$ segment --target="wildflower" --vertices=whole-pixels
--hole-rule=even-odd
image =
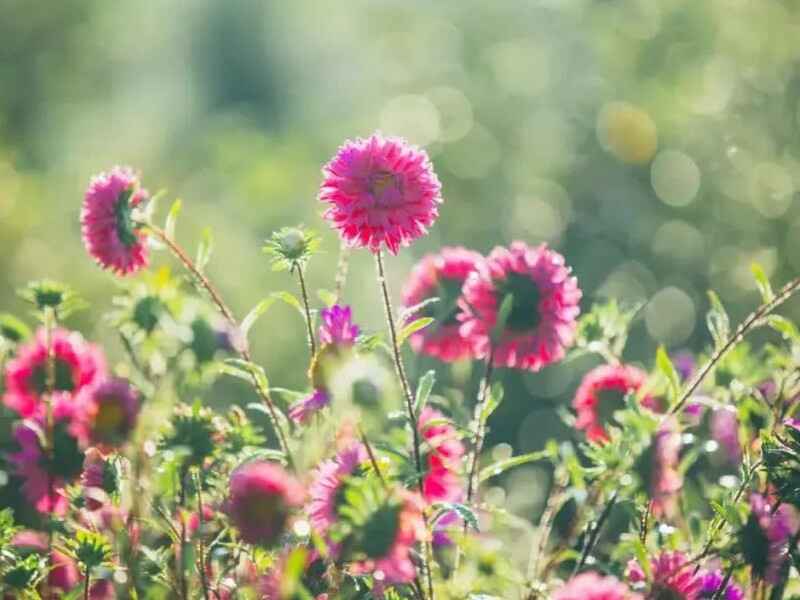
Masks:
[[[44,329],[40,329],[34,340],[19,346],[16,358],[8,362],[5,371],[5,384],[6,390],[2,400],[4,404],[26,418],[32,416],[39,409],[42,396],[47,392],[48,374],[48,354],[47,335]],[[105,371],[105,358],[99,348],[84,341],[80,334],[62,329],[56,329],[51,332],[51,345],[54,362],[53,392],[75,393],[99,381]]]
[[[308,513],[313,527],[322,535],[326,535],[335,524],[338,517],[338,505],[343,497],[343,491],[349,478],[355,475],[363,463],[367,461],[368,457],[366,449],[361,443],[352,442],[347,445],[332,459],[324,461],[315,469],[309,491]]]
[[[746,562],[751,566],[754,577],[765,580],[772,585],[780,580],[782,567],[789,557],[789,540],[797,532],[798,524],[797,514],[791,506],[782,503],[774,511],[766,497],[755,493],[750,496],[750,505],[751,513],[739,536],[740,546]]]
[[[126,167],[114,167],[110,171],[99,174],[92,179],[85,195],[81,213],[81,223],[84,246],[99,265],[119,275],[129,275],[148,265],[148,254],[144,233],[136,227],[132,218],[132,210],[149,197],[147,191],[140,188],[139,180],[132,170]]]
[[[445,419],[441,412],[427,406],[419,415],[418,424],[421,436],[427,446],[426,459],[427,463],[422,485],[424,499],[428,502],[442,501],[447,502],[457,502],[461,500],[463,495],[463,487],[460,475],[461,463],[465,450],[459,438],[456,430],[450,422],[440,422]]]
[[[725,581],[725,577],[721,571],[717,570],[705,571],[702,575],[702,581],[700,593],[698,599],[709,599],[717,597],[717,594]],[[722,595],[718,597],[722,600],[744,600],[744,593],[740,587],[734,583],[728,582],[724,588]]]
[[[585,430],[588,440],[596,442],[604,442],[608,440],[608,434],[604,426],[612,420],[614,412],[624,408],[624,397],[629,394],[637,393],[647,380],[647,374],[635,366],[627,365],[602,365],[593,369],[584,376],[573,401],[573,407],[577,413],[576,427],[581,430]]]
[[[574,577],[554,593],[553,600],[638,600],[642,597],[630,591],[626,585],[615,578],[610,576],[603,576],[594,572],[585,572]]]
[[[60,597],[57,593],[65,594],[76,587],[80,580],[80,574],[74,560],[68,556],[57,550],[52,550],[50,554],[50,569],[46,579],[51,595],[44,598],[53,598]],[[39,554],[45,554],[48,549],[48,540],[46,534],[30,530],[24,530],[15,535],[11,543],[14,548],[24,554],[34,553]]]
[[[339,347],[352,347],[355,343],[360,331],[358,326],[352,323],[352,314],[351,307],[347,306],[334,305],[329,308],[324,309],[319,313],[322,321],[318,333],[321,345],[335,345]]]
[[[89,448],[86,452],[83,467],[83,471],[80,478],[86,508],[92,512],[103,507],[106,503],[110,494],[117,490],[117,475],[113,464],[96,448]]]
[[[677,551],[667,551],[650,560],[651,579],[648,583],[649,592],[647,598],[670,600],[697,600],[702,587],[702,574],[695,572],[695,568],[684,553]],[[636,561],[632,560],[628,563],[627,576],[632,583],[644,584],[647,579],[642,568]]]
[[[303,268],[314,253],[318,250],[320,242],[319,236],[314,232],[301,227],[285,227],[273,233],[269,240],[267,240],[262,250],[269,256],[273,265],[273,270],[282,271],[289,270],[293,272],[295,268]]]
[[[283,533],[292,510],[303,503],[304,489],[278,465],[264,461],[256,461],[244,465],[236,469],[231,475],[227,511],[243,540],[248,543],[269,546],[277,542]]]
[[[288,410],[288,415],[294,422],[302,425],[307,423],[313,415],[330,403],[330,395],[323,389],[314,389],[308,395],[291,405]]]
[[[117,446],[123,443],[129,436],[135,427],[140,409],[138,394],[126,379],[112,378],[86,390],[79,401],[84,403],[88,427],[91,439],[94,443],[111,446]]]
[[[323,180],[318,198],[329,205],[324,216],[350,246],[365,247],[377,253],[383,244],[392,254],[396,254],[401,246],[406,246],[426,233],[438,216],[438,206],[442,201],[440,183],[425,151],[410,145],[400,138],[386,138],[377,133],[368,138],[345,142],[334,157],[323,169]]]
[[[495,248],[466,279],[459,305],[461,311],[457,317],[462,324],[459,332],[471,343],[475,356],[482,359],[490,353],[490,345],[494,344],[494,365],[536,371],[563,358],[567,346],[572,343],[576,332],[581,292],[574,277],[570,276],[571,269],[565,265],[563,256],[543,245],[533,248],[522,242],[513,242],[509,248]],[[496,332],[500,310],[505,300],[510,295],[511,305],[502,331]]]
[[[741,446],[739,440],[739,424],[736,410],[725,407],[721,407],[713,411],[710,421],[710,432],[713,439],[718,442],[729,462],[733,465],[737,465],[741,462],[742,452]]]
[[[679,469],[681,438],[680,432],[674,419],[668,419],[662,426],[655,435],[653,445],[653,462],[651,474],[650,488],[653,514],[657,517],[672,517],[677,510],[678,496],[683,484],[683,479]]]
[[[439,253],[425,256],[413,269],[403,291],[404,306],[410,307],[420,304],[431,298],[438,297],[439,301],[420,311],[421,316],[434,317],[436,322],[410,336],[409,340],[413,349],[417,352],[435,357],[447,362],[469,358],[472,354],[471,343],[460,333],[460,325],[457,319],[458,311],[458,302],[464,282],[468,275],[482,258],[480,254],[461,247],[444,247]]]

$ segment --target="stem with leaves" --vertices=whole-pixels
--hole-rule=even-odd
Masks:
[[[316,343],[313,328],[311,312],[307,290],[302,266],[298,263],[295,263],[291,269],[297,271],[304,310],[307,329],[307,338],[310,354],[312,361],[316,353]]]
[[[220,294],[207,277],[187,254],[163,229],[148,223],[142,223],[158,240],[165,244],[172,253],[194,278],[202,289],[206,291],[213,303],[231,327],[238,329],[239,325],[232,312],[225,303]],[[269,391],[260,383],[255,371],[249,370],[254,388],[267,408],[270,419],[282,451],[290,467],[294,468],[294,461],[276,407]],[[252,356],[245,342],[238,352],[242,359],[248,363],[253,364]]]

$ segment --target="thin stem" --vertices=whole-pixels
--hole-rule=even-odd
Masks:
[[[349,267],[350,248],[342,241],[340,248],[339,256],[335,278],[335,286],[334,291],[335,303],[338,304],[342,296],[348,273]]]
[[[388,489],[387,484],[378,464],[372,448],[365,434],[360,426],[358,426],[359,435],[365,447],[373,469],[378,477],[384,489]]]
[[[311,313],[307,291],[302,267],[300,264],[296,264],[293,269],[297,271],[300,286],[303,305],[305,313],[305,317],[307,328],[307,338],[310,354],[312,361],[316,353],[316,344],[313,329]]]
[[[538,542],[534,551],[534,548],[529,558],[527,572],[527,578],[531,585],[538,575],[540,561],[544,553],[550,534],[554,520],[561,503],[566,486],[566,481],[555,481],[553,488],[550,493],[545,509],[541,517],[538,529]],[[532,591],[530,598],[535,597]]]
[[[197,496],[197,505],[199,525],[198,530],[198,564],[201,583],[203,591],[204,600],[210,600],[209,591],[209,586],[206,571],[206,560],[203,536],[204,522],[204,518],[202,492],[202,482],[199,470],[195,470],[195,484]]]
[[[585,545],[580,559],[573,572],[573,576],[580,572],[588,559],[598,539],[600,531],[610,515],[616,503],[618,492],[615,491],[605,506],[603,511],[591,530],[589,537]]]
[[[185,251],[160,228],[151,224],[144,224],[158,239],[168,247],[173,254],[191,274],[208,294],[219,311],[232,327],[238,328],[238,323],[233,314],[223,300],[220,294],[209,280],[197,267]],[[294,461],[275,405],[268,390],[261,385],[255,372],[251,371],[251,377],[254,388],[268,409],[270,419],[277,436],[281,450],[284,454],[290,467],[294,468]],[[248,363],[253,363],[252,356],[245,342],[242,348],[237,349],[240,356]]]
[[[475,434],[471,459],[467,492],[467,504],[471,503],[479,488],[478,473],[478,468],[485,435],[485,420],[482,415],[488,398],[494,369],[494,347],[490,346],[489,352],[486,361],[484,373],[479,387],[479,391],[474,412],[473,421],[475,429]]]
[[[89,600],[90,596],[90,569],[87,567],[85,570],[84,578],[85,576],[84,583],[83,596],[84,600]]]
[[[721,347],[717,349],[707,362],[692,380],[680,398],[670,410],[668,414],[675,414],[680,410],[715,366],[720,362],[735,345],[739,343],[750,330],[759,325],[761,320],[787,301],[800,287],[800,277],[789,281],[775,296],[772,300],[761,305],[743,321],[740,324],[729,338]]]

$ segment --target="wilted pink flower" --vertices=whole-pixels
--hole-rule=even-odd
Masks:
[[[334,157],[323,169],[323,180],[318,198],[329,205],[324,216],[350,246],[365,247],[376,253],[383,243],[391,253],[396,254],[401,246],[408,246],[412,241],[426,233],[438,216],[438,204],[442,203],[440,183],[425,151],[415,147],[398,138],[386,138],[377,133],[368,138],[345,142]]]
[[[646,372],[632,365],[601,365],[586,373],[576,393],[572,404],[577,414],[576,427],[581,430],[585,430],[588,440],[596,442],[606,442],[609,438],[604,425],[611,420],[614,411],[624,408],[624,397],[629,394],[636,394],[645,383],[647,378]]]
[[[667,551],[650,560],[651,578],[648,582],[641,566],[634,560],[629,562],[626,574],[629,580],[633,583],[642,584],[646,581],[648,592],[645,598],[679,600],[698,600],[702,586],[702,574],[697,572],[693,563],[692,564],[684,553],[677,551]]]
[[[309,499],[307,511],[312,525],[319,534],[325,535],[338,519],[337,512],[341,492],[346,484],[348,478],[354,475],[363,463],[369,458],[366,449],[362,443],[352,442],[347,445],[332,459],[324,461],[314,470],[312,482],[309,488]]]
[[[426,447],[425,452],[426,467],[423,479],[423,497],[428,502],[456,502],[461,501],[463,494],[463,483],[460,475],[461,469],[461,462],[465,451],[457,432],[451,422],[447,421],[442,413],[430,407],[425,407],[418,417],[418,428]]]
[[[436,322],[412,334],[409,339],[412,348],[417,352],[429,355],[447,362],[465,359],[472,356],[472,345],[460,332],[460,326],[457,317],[459,311],[458,302],[464,282],[482,256],[478,253],[461,247],[443,247],[439,253],[427,255],[415,265],[403,289],[403,299],[405,307],[412,307],[436,296],[440,301],[420,310],[420,316],[436,317]]]
[[[284,530],[293,509],[302,505],[304,494],[303,488],[280,466],[264,461],[255,461],[237,468],[231,475],[227,512],[245,542],[253,544],[271,545],[278,541]]]
[[[574,577],[554,593],[553,600],[640,600],[641,596],[630,591],[626,585],[615,578],[610,576],[603,576],[594,572],[585,572]]]
[[[330,403],[330,395],[323,389],[319,388],[313,390],[310,394],[294,403],[288,408],[288,416],[295,422],[299,424],[306,424],[312,416]]]
[[[461,323],[460,333],[470,341],[475,356],[482,359],[489,354],[492,337],[504,299],[510,295],[513,299],[505,325],[494,350],[494,365],[538,371],[544,366],[561,360],[574,337],[581,293],[575,278],[570,275],[571,269],[565,265],[563,256],[543,244],[535,248],[517,240],[508,248],[495,248],[484,261],[480,261],[473,272],[467,277],[459,303],[461,311],[457,317]]]
[[[652,501],[652,512],[657,517],[673,518],[678,508],[678,496],[683,484],[683,479],[679,469],[681,441],[680,431],[674,418],[668,418],[654,436],[653,445],[653,460],[650,485],[650,493]]]
[[[359,333],[359,327],[352,323],[352,312],[350,306],[333,305],[330,308],[322,309],[320,315],[322,322],[319,328],[319,340],[322,345],[331,344],[341,347],[350,347],[354,345]]]
[[[722,407],[713,411],[710,421],[710,432],[713,439],[718,442],[729,462],[734,465],[738,465],[741,461],[742,451],[739,439],[739,423],[735,409],[731,409],[726,407]]]
[[[798,515],[793,507],[783,504],[774,509],[763,495],[754,493],[750,497],[751,516],[740,536],[740,543],[746,562],[751,565],[754,577],[765,580],[772,585],[780,581],[782,568],[789,557],[789,540],[798,531]]]
[[[93,443],[111,447],[118,446],[125,442],[135,427],[140,409],[138,394],[127,380],[119,378],[110,378],[95,386],[86,389],[81,393],[78,401],[83,404],[90,436]]]
[[[81,213],[81,221],[83,240],[86,249],[99,265],[120,275],[130,275],[148,264],[148,254],[144,232],[135,227],[132,218],[132,210],[149,196],[140,186],[138,178],[129,167],[114,167],[110,171],[99,174],[92,179],[85,195]]]
[[[47,388],[48,349],[45,329],[40,329],[37,333],[35,339],[18,347],[17,357],[9,361],[5,369],[5,393],[3,397],[3,403],[27,419],[41,409],[40,401]],[[88,343],[76,332],[72,332],[62,329],[56,329],[51,332],[51,344],[54,360],[54,391],[74,393],[99,381],[105,373],[105,359],[102,352],[97,346]]]

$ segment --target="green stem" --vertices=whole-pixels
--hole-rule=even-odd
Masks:
[[[301,291],[301,295],[305,314],[305,318],[307,329],[307,338],[311,359],[312,361],[316,353],[316,345],[308,296],[302,266],[297,264],[293,267],[297,272]]]
[[[198,533],[198,566],[201,583],[203,591],[204,600],[210,600],[210,594],[208,581],[206,571],[206,560],[203,537],[204,519],[202,493],[202,482],[199,470],[195,470],[194,475],[197,498],[198,522],[199,522]]]

